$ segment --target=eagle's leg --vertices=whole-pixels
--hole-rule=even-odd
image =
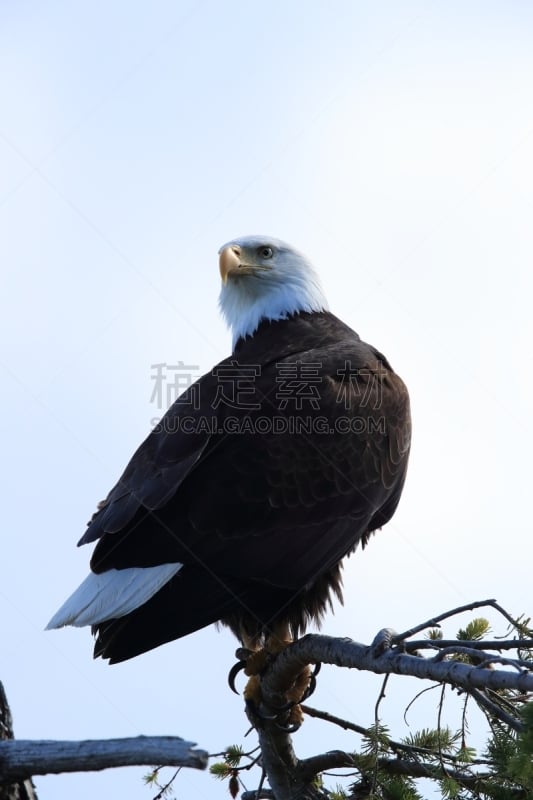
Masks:
[[[261,695],[260,678],[261,674],[272,660],[288,646],[293,642],[287,623],[274,626],[263,647],[259,647],[256,641],[243,635],[243,644],[251,653],[247,660],[243,671],[250,677],[244,690],[244,697],[250,711],[260,717],[258,710],[262,699]],[[312,681],[312,671],[308,665],[297,677],[293,684],[285,694],[287,702],[285,707],[279,710],[289,710],[289,715],[287,723],[288,728],[295,730],[303,723],[303,713],[299,704],[307,695]]]

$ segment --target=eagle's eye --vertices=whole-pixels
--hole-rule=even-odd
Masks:
[[[258,248],[258,255],[263,259],[268,259],[272,258],[273,254],[273,249],[269,246],[262,246]]]

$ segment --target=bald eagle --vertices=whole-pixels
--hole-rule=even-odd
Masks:
[[[257,649],[270,635],[297,638],[311,621],[318,624],[335,597],[341,601],[341,561],[393,517],[404,485],[410,442],[410,418],[408,392],[383,355],[330,312],[315,270],[303,255],[284,242],[260,235],[232,240],[218,251],[222,285],[219,306],[233,334],[233,353],[192,385],[173,405],[135,453],[118,482],[99,506],[79,544],[95,542],[90,574],[53,617],[47,628],[90,625],[96,637],[94,653],[115,664],[218,621],[228,626],[246,647]]]

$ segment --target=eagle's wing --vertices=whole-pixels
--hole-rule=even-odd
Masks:
[[[205,565],[223,575],[289,586],[298,585],[337,562],[361,540],[391,517],[403,484],[409,444],[408,397],[402,382],[366,344],[349,342],[344,360],[342,346],[298,354],[265,366],[258,377],[247,384],[249,370],[244,366],[238,383],[245,401],[239,409],[215,404],[218,384],[211,373],[201,380],[200,407],[190,416],[186,433],[179,424],[183,404],[175,403],[159,426],[140,447],[81,541],[99,540],[91,564],[96,572],[115,567],[151,566],[171,561]],[[313,391],[300,392],[302,381],[293,382],[296,395],[288,397],[285,384],[276,382],[281,371],[303,364],[315,364]],[[357,377],[348,381],[337,365],[347,360]]]
[[[211,430],[200,426],[199,421],[206,409],[198,406],[197,398],[202,395],[211,397],[213,393],[213,376],[208,373],[187,389],[174,403],[149,435],[134,453],[121,477],[105,499],[98,504],[97,510],[89,522],[87,530],[78,543],[80,545],[94,541],[105,534],[111,534],[124,530],[141,508],[151,511],[156,511],[164,506],[176,493],[181,484],[200,459],[212,439]],[[190,424],[190,430],[194,429],[194,435],[183,430],[183,420],[185,416]]]

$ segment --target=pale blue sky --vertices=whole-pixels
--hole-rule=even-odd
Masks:
[[[411,389],[415,430],[412,462],[404,499],[392,523],[346,569],[346,606],[328,619],[324,631],[367,641],[384,625],[403,630],[431,614],[478,598],[496,596],[512,613],[531,612],[531,524],[527,512],[531,481],[533,173],[533,8],[527,2],[246,2],[58,3],[3,3],[0,8],[0,193],[2,437],[4,454],[0,640],[3,644],[0,676],[9,695],[19,738],[91,738],[170,733],[193,739],[212,752],[241,739],[247,727],[240,702],[225,686],[236,643],[230,634],[209,629],[114,668],[92,661],[89,631],[42,632],[48,618],[85,575],[90,551],[74,548],[95,505],[113,484],[158,412],[151,403],[151,363],[184,361],[205,371],[229,352],[230,338],[217,312],[217,248],[236,235],[263,232],[286,239],[309,254],[319,270],[333,311],[386,353]],[[37,779],[40,800],[110,796],[151,800],[137,769]],[[327,668],[321,673],[315,705],[370,724],[380,679]],[[348,735],[307,722],[295,741],[299,754],[356,744]],[[206,775],[183,771],[177,796],[224,797],[226,789]],[[383,712],[403,736],[402,708],[415,691],[412,683],[391,682]],[[431,724],[435,703],[412,712],[411,725]]]

